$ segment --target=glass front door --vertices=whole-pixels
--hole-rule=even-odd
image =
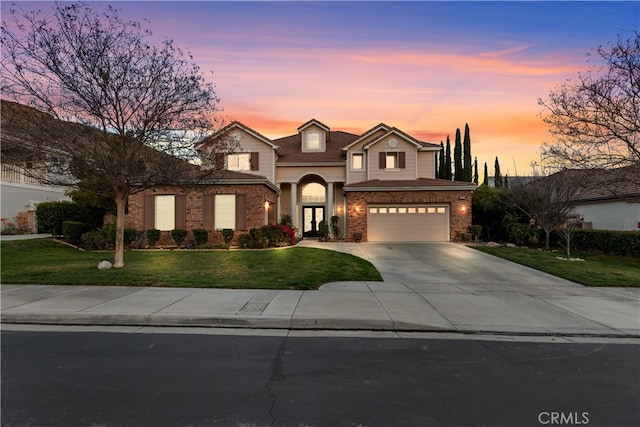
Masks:
[[[303,237],[319,237],[319,224],[324,218],[324,206],[317,206],[311,207],[307,206],[303,208],[303,216],[304,220],[303,231]]]

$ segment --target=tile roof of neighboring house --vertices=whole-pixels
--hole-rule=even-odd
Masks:
[[[372,180],[349,184],[344,187],[344,191],[381,191],[424,190],[475,190],[478,185],[468,182],[453,181],[438,179],[421,178],[414,180]]]
[[[315,163],[328,162],[345,162],[345,157],[342,148],[357,139],[358,135],[340,131],[330,131],[329,140],[326,144],[326,151],[322,152],[302,152],[301,134],[298,134],[273,140],[273,143],[280,147],[285,155],[278,159],[278,164],[299,163],[307,163],[311,162]]]
[[[593,201],[617,199],[637,198],[640,197],[640,184],[638,178],[640,175],[640,165],[608,170],[599,169],[579,170],[566,170],[555,173],[564,175],[570,179],[576,180],[582,184],[581,193],[579,199],[581,201]]]

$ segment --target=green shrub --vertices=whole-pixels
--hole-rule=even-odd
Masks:
[[[223,229],[222,232],[223,237],[225,244],[229,244],[233,238],[234,234],[234,230],[232,229]]]
[[[264,236],[262,228],[253,228],[249,230],[250,239],[251,237],[250,244],[249,248],[262,249],[268,247],[268,238]]]
[[[468,231],[472,236],[473,241],[476,242],[478,241],[481,235],[482,231],[482,227],[483,226],[475,224],[477,225],[472,225],[468,227]]]
[[[159,240],[160,239],[161,231],[157,229],[150,229],[145,232],[146,236],[147,242],[150,247],[153,247]]]
[[[207,244],[208,240],[208,231],[204,229],[194,229],[192,230],[194,238],[195,244],[195,245],[200,246],[198,245],[203,245]]]
[[[243,233],[245,234],[240,234],[238,237],[238,246],[245,249],[251,247],[251,242],[252,238],[249,234]]]
[[[321,240],[327,241],[330,239],[329,232],[329,226],[326,220],[321,220],[318,225],[318,231],[321,237]]]
[[[68,242],[75,245],[82,243],[81,237],[86,228],[85,223],[77,221],[65,221],[62,223],[63,233],[64,239]]]
[[[187,235],[187,230],[183,229],[175,229],[171,231],[171,235],[174,241],[177,245],[179,248],[181,245],[184,241]]]
[[[131,228],[124,228],[124,246],[126,247],[131,246],[132,243],[141,239],[144,233]],[[113,247],[115,246],[116,229],[116,223],[112,223],[103,227],[106,236],[110,246]]]
[[[592,250],[624,256],[629,256],[640,257],[640,233],[632,231],[587,230],[575,230],[572,237],[572,244],[575,249],[586,250]]]
[[[95,208],[73,202],[44,202],[39,204],[36,209],[36,216],[39,231],[59,235],[63,234],[62,223],[65,221],[75,221],[85,223],[87,229],[91,230],[101,228],[104,214],[104,209]]]
[[[85,233],[81,235],[81,240],[85,248],[92,250],[106,250],[110,248],[110,246],[104,229],[100,229],[98,230],[94,230]]]
[[[291,215],[283,214],[281,216],[280,222],[279,224],[293,228],[293,221]]]

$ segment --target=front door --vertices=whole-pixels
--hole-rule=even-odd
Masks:
[[[303,208],[303,217],[304,221],[303,228],[303,237],[319,237],[319,224],[324,218],[324,206],[315,206],[311,207],[307,206]]]

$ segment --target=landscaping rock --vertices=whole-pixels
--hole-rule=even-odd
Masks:
[[[492,241],[485,244],[486,247],[500,247],[501,245],[499,243],[493,242]]]
[[[512,248],[516,248],[518,246],[512,243],[508,243],[507,242],[506,247]]]
[[[101,270],[106,270],[111,269],[113,265],[110,261],[106,260],[101,260],[98,264],[98,269]]]

